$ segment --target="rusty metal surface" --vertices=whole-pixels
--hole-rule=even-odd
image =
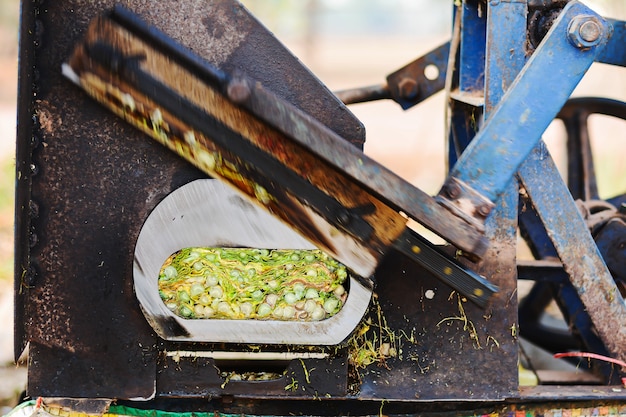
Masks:
[[[61,77],[60,68],[91,18],[113,4],[106,2],[50,2],[39,12],[40,26],[49,35],[36,52],[35,65],[40,73],[36,101],[26,92],[21,92],[22,108],[33,108],[37,115],[35,130],[42,141],[31,151],[28,130],[21,130],[18,157],[23,181],[33,181],[26,194],[37,203],[37,216],[31,217],[35,241],[31,249],[26,233],[18,236],[18,246],[22,249],[19,261],[22,268],[36,265],[38,272],[22,289],[24,316],[21,331],[31,343],[29,394],[46,396],[148,398],[155,394],[159,397],[180,395],[182,389],[198,397],[208,393],[202,390],[192,391],[182,375],[194,381],[210,380],[207,367],[185,361],[175,364],[157,360],[161,352],[175,347],[158,340],[144,320],[132,290],[132,254],[139,230],[149,212],[171,191],[204,175],[106,112]],[[343,396],[347,373],[340,371],[330,392],[342,398],[368,402],[386,398],[400,402],[440,399],[499,399],[515,395],[516,373],[515,307],[511,302],[511,282],[496,275],[496,282],[503,290],[486,313],[457,299],[450,289],[395,252],[377,271],[382,279],[378,290],[382,309],[394,331],[403,335],[402,356],[368,366],[357,392]],[[222,391],[217,379],[210,395],[245,397],[268,389],[263,384],[243,384]],[[149,15],[151,22],[180,36],[170,25],[181,25],[182,8],[177,14]],[[502,247],[495,244],[488,256],[507,266],[515,263],[501,254]],[[193,32],[184,37],[200,50],[203,46],[200,38],[193,38]],[[284,398],[276,383],[266,395]],[[482,267],[494,272],[501,264],[491,260]],[[130,7],[144,11],[142,2],[128,2]],[[296,376],[300,383],[308,377],[301,370]],[[29,213],[25,205],[19,216],[22,220]],[[428,289],[435,291],[432,301],[425,296]],[[346,369],[339,354],[337,369]],[[315,399],[314,389],[301,394]],[[189,23],[183,31],[200,30]],[[30,175],[30,162],[34,163],[36,175]],[[481,369],[481,379],[474,378],[475,369]],[[21,68],[24,77],[30,75],[30,68]],[[193,21],[198,10],[186,14]],[[193,7],[188,3],[176,3],[178,7]],[[228,344],[212,347],[231,350]],[[26,13],[34,13],[33,8],[25,7]],[[323,368],[321,362],[310,367]]]
[[[16,355],[31,341],[28,391],[30,395],[88,397],[148,398],[153,395],[156,372],[156,338],[140,312],[132,287],[132,257],[135,240],[145,217],[160,200],[179,186],[204,175],[110,115],[62,78],[60,68],[91,19],[114,5],[113,1],[65,1],[61,2],[23,2],[20,80],[20,129],[18,139],[18,185],[16,252]],[[356,145],[362,144],[364,132],[360,123],[313,77],[304,70],[251,19],[244,37],[233,39],[235,26],[226,24],[235,17],[250,19],[241,8],[227,9],[227,2],[169,2],[125,1],[125,5],[143,14],[147,20],[209,58],[220,58],[224,65],[241,66],[250,65],[261,74],[268,68],[266,83],[282,88],[281,93],[290,98],[298,97],[299,103],[326,120]],[[209,27],[209,15],[219,13],[225,27]],[[278,65],[259,65],[270,54]],[[320,101],[311,100],[303,91],[313,91]],[[250,52],[253,48],[258,61],[244,59]],[[270,46],[269,50],[260,49],[259,44]]]
[[[590,233],[567,188],[563,182],[545,145],[541,142],[520,170],[520,179],[542,220],[569,277],[594,325],[597,332],[612,356],[622,360],[626,359],[626,329],[623,325],[626,321],[626,305]]]
[[[149,22],[156,23],[156,26],[181,44],[189,46],[191,50],[224,71],[231,72],[237,70],[248,74],[278,95],[311,115],[356,146],[361,148],[365,140],[365,129],[345,105],[337,98],[295,57],[241,5],[231,0],[213,0],[199,5],[191,2],[187,5],[179,3],[159,2],[145,0],[120,2]]]
[[[380,272],[400,279],[380,281],[376,290],[383,312],[390,327],[399,338],[399,356],[369,367],[363,372],[360,398],[365,399],[382,399],[413,398],[417,401],[427,401],[435,398],[451,400],[460,399],[476,400],[499,399],[517,396],[517,321],[516,317],[515,280],[510,277],[516,273],[508,268],[514,256],[510,242],[499,242],[493,241],[484,262],[480,265],[480,273],[486,274],[501,289],[493,298],[487,310],[483,310],[468,302],[426,272],[410,264],[396,254],[385,259],[380,266]]]

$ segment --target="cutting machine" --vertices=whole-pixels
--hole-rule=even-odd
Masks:
[[[587,116],[598,113],[624,119],[626,105],[602,98],[568,99],[593,62],[624,66],[624,22],[603,18],[579,1],[451,1],[454,24],[450,41],[387,76],[381,85],[332,93],[236,0],[91,2],[67,1],[22,3],[17,161],[16,290],[16,358],[26,350],[29,370],[28,397],[42,397],[46,406],[102,414],[113,402],[143,409],[248,414],[398,414],[449,411],[454,414],[551,408],[591,409],[596,401],[623,413],[622,379],[626,357],[626,305],[624,301],[624,195],[599,202],[586,126]],[[216,318],[168,307],[159,283],[172,256],[185,248],[209,248],[322,251],[348,270],[339,311],[320,320],[293,320],[252,311],[241,318]],[[358,102],[388,98],[409,109],[442,89],[448,96],[450,171],[437,196],[429,196],[362,152],[366,129],[345,106]],[[547,351],[584,359],[584,377],[565,380],[575,389],[524,388],[519,385],[519,333]],[[570,171],[565,184],[540,136],[556,117],[568,125]],[[550,301],[556,300],[571,329],[566,333],[546,328],[539,319]],[[515,261],[518,229],[536,258],[532,263]],[[535,281],[531,292],[517,307],[517,278]],[[437,246],[417,231],[416,222],[447,242]],[[427,67],[436,67],[436,76],[425,76]]]

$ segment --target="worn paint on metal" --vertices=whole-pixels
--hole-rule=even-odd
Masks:
[[[626,326],[626,305],[591,236],[583,219],[556,168],[549,153],[544,144],[540,143],[520,169],[520,179],[531,199],[562,261],[570,279],[594,324],[599,335],[613,356],[621,360],[626,359]]]
[[[488,120],[458,161],[450,175],[459,179],[492,201],[508,186],[518,168],[539,140],[543,132],[556,115],[597,55],[602,45],[583,50],[572,45],[567,38],[567,30],[570,20],[581,14],[597,16],[594,12],[578,2],[571,2],[565,8],[540,45],[535,51],[506,93],[499,105],[495,107]],[[605,23],[603,29],[604,43],[609,36],[609,26]],[[525,123],[511,123],[512,119],[520,122],[520,118]]]

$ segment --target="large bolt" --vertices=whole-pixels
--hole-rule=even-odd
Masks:
[[[448,183],[444,185],[444,190],[448,197],[452,199],[456,199],[461,193],[461,189],[458,184],[451,182]]]
[[[571,43],[575,46],[581,49],[587,49],[599,44],[602,40],[603,36],[603,26],[597,18],[593,16],[575,16],[570,22],[568,26],[568,36]]]
[[[600,38],[601,32],[601,28],[598,23],[592,20],[590,20],[581,24],[579,30],[580,35],[583,40],[587,42],[596,42]]]
[[[415,79],[409,78],[402,78],[398,84],[398,87],[400,95],[403,99],[410,100],[414,99],[417,97],[419,90],[419,86]]]

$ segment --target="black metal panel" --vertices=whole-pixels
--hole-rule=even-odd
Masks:
[[[61,76],[60,68],[92,18],[113,5],[113,1],[73,1],[37,3],[24,2],[20,76],[20,128],[18,140],[18,193],[16,245],[17,329],[16,352],[30,340],[28,393],[32,396],[135,398],[149,398],[156,393],[160,398],[185,393],[195,398],[210,395],[245,398],[266,389],[264,384],[248,392],[248,384],[222,388],[209,364],[161,362],[163,346],[144,319],[133,292],[132,261],[135,241],[146,216],[170,192],[203,174],[100,107]],[[509,302],[512,282],[495,279],[503,290],[488,313],[463,302],[464,314],[474,324],[481,346],[473,344],[455,295],[448,300],[451,290],[401,256],[393,253],[379,270],[378,298],[391,330],[404,335],[400,355],[384,364],[372,364],[358,376],[349,373],[342,353],[309,366],[320,372],[311,373],[311,384],[305,385],[307,376],[294,360],[291,375],[310,389],[297,395],[314,399],[321,391],[343,399],[366,401],[376,409],[378,399],[409,400],[505,398],[516,388],[516,340],[509,327],[514,326],[515,304]],[[208,14],[217,13],[213,2],[149,1],[138,0],[123,2],[159,28],[207,58]],[[320,90],[291,77],[295,89],[288,93],[300,97],[318,97]],[[267,390],[266,397],[285,398],[283,380]],[[279,72],[271,72],[264,81],[269,89],[283,82]],[[233,62],[250,62],[256,72],[258,62],[235,50]],[[344,136],[358,139],[360,123],[344,122],[353,133]],[[435,288],[435,298],[426,301],[424,291]],[[208,384],[194,391],[190,386],[192,382]],[[345,387],[354,382],[355,390],[345,395]],[[333,115],[338,108],[322,103]],[[514,268],[514,260],[504,259],[500,261]],[[221,48],[212,51],[219,62]],[[283,71],[287,73],[295,69],[285,64]],[[474,377],[478,368],[483,379]],[[40,138],[32,145],[32,135]]]
[[[204,175],[107,112],[61,76],[61,67],[91,19],[113,6],[114,1],[65,1],[61,2],[23,2],[20,83],[16,251],[16,356],[31,341],[28,393],[33,396],[148,398],[155,394],[157,339],[142,315],[133,292],[132,261],[135,241],[145,218],[155,205],[170,192],[185,183]],[[281,86],[281,93],[319,116],[356,145],[363,144],[364,131],[360,123],[338,101],[331,105],[334,97],[311,75],[264,29],[240,7],[228,8],[229,2],[208,2],[201,7],[191,2],[147,2],[138,0],[125,2],[126,6],[144,15],[150,21],[195,50],[205,50],[213,38],[232,39],[236,34],[238,42],[231,43],[233,58],[224,55],[226,43],[204,57],[227,66],[254,70],[268,86]],[[247,21],[246,31],[225,23]],[[282,66],[263,65],[271,54]],[[310,100],[311,96],[324,97],[322,101]]]
[[[459,301],[459,295],[440,281],[406,261],[397,253],[382,261],[378,273],[394,279],[379,280],[376,292],[388,324],[398,337],[399,344],[398,357],[369,367],[363,373],[360,397],[364,399],[412,399],[418,401],[433,399],[494,399],[514,396],[517,389],[517,347],[515,301],[511,299],[514,295],[514,280],[495,278],[500,290],[486,311],[468,302]]]
[[[38,236],[27,259],[21,258],[21,264],[36,265],[37,273],[23,289],[25,296],[23,330],[30,342],[28,395],[36,396],[109,397],[148,398],[154,395],[154,378],[156,371],[156,338],[144,319],[134,296],[132,278],[132,257],[135,240],[144,219],[153,206],[173,188],[200,174],[175,158],[168,155],[91,102],[61,76],[60,67],[82,28],[80,22],[89,20],[83,13],[94,13],[94,9],[55,2],[39,8],[37,27],[46,34],[35,54],[35,67],[39,73],[38,92],[32,105],[37,124],[35,128],[41,142],[33,151],[31,158],[36,174],[32,176],[31,198],[38,204],[38,217],[32,220],[32,231]],[[18,147],[22,153],[25,147],[20,143]],[[29,140],[21,135],[19,141]]]
[[[211,358],[193,357],[174,358],[165,356],[159,363],[159,373],[157,379],[157,392],[159,397],[170,398],[193,398],[232,397],[236,396],[260,399],[283,399],[294,398],[305,399],[344,398],[347,394],[348,376],[348,362],[346,356],[341,354],[336,357],[321,359],[295,359],[288,361],[279,360],[269,361],[244,360],[234,361],[217,361]],[[240,375],[247,373],[273,372],[276,376],[271,380],[243,380],[229,377],[230,372]]]

